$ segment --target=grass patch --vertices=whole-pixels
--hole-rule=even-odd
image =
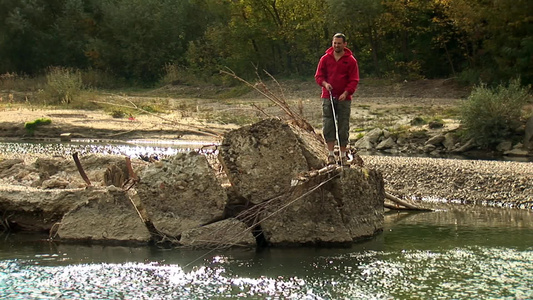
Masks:
[[[48,125],[52,123],[51,119],[47,118],[40,118],[30,122],[26,122],[24,125],[24,127],[26,130],[28,134],[33,135],[34,133],[37,128],[44,125]]]

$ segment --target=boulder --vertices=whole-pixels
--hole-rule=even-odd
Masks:
[[[299,136],[297,131],[292,127],[278,119],[267,119],[251,125],[242,127],[226,134],[219,149],[219,157],[230,182],[239,191],[240,195],[252,203],[257,204],[280,195],[288,191],[291,184],[291,179],[313,167],[317,167],[315,162],[310,166],[304,152],[308,155],[313,155],[313,151],[302,151],[306,144],[299,142],[306,137]]]
[[[230,218],[214,223],[202,227],[194,228],[184,232],[181,237],[180,242],[183,246],[198,248],[231,247],[256,247],[256,240],[251,231],[244,223],[236,219]]]
[[[451,132],[449,132],[444,135],[444,137],[445,137],[443,142],[442,143],[445,148],[447,151],[451,151],[454,149],[455,145],[455,138],[453,133]]]
[[[136,187],[136,191],[147,218],[160,233],[172,237],[179,237],[184,231],[214,222],[222,219],[227,199],[227,195],[215,175],[214,171],[209,165],[206,157],[195,152],[186,153],[180,153],[166,160],[151,164],[140,175],[141,181]]]
[[[366,138],[370,143],[375,144],[378,142],[380,138],[383,134],[383,130],[379,128],[375,128],[366,134],[364,138]]]
[[[452,151],[455,153],[462,153],[470,150],[475,147],[475,144],[473,139],[471,139],[466,142],[466,143],[461,146],[461,145],[454,147],[456,148]]]
[[[55,223],[59,222],[64,215],[79,204],[88,201],[85,189],[45,190],[30,187],[18,186],[14,185],[10,186],[0,185],[0,211],[3,215],[4,221],[8,223],[14,229],[29,231],[49,231]]]
[[[340,212],[339,204],[331,192],[325,189],[320,189],[308,195],[304,195],[308,184],[301,186],[299,190],[291,194],[292,197],[285,197],[275,201],[270,202],[260,214],[260,226],[267,243],[272,246],[287,246],[310,245],[332,244],[339,245],[353,243],[348,229],[344,224]]]
[[[57,234],[62,241],[134,242],[135,243],[146,243],[151,240],[151,235],[128,196],[123,190],[112,186],[102,189],[88,189],[83,193],[87,201],[82,203],[72,210],[65,214],[58,228]]]
[[[526,150],[522,149],[522,145],[519,147],[515,147],[512,149],[504,152],[504,155],[509,156],[525,157],[529,156],[529,152]]]
[[[496,147],[496,150],[500,152],[504,152],[508,151],[512,149],[512,141],[508,140],[500,142]]]
[[[382,230],[384,220],[383,211],[383,207],[385,195],[384,182],[381,172],[374,169],[352,168],[347,170],[345,169],[339,180],[334,181],[334,185],[332,191],[336,199],[340,199],[342,220],[348,229],[353,240],[370,236]]]
[[[220,148],[220,160],[228,174],[228,178],[237,197],[245,198],[251,203],[251,207],[243,213],[236,216],[251,226],[258,223],[268,245],[279,246],[349,244],[361,237],[371,235],[382,228],[384,189],[381,174],[375,171],[362,169],[354,165],[343,168],[332,166],[314,172],[302,152],[310,143],[305,141],[316,137],[298,135],[296,130],[278,120],[266,120],[250,126],[238,129],[227,134]],[[317,145],[325,149],[324,143]]]
[[[388,138],[379,143],[376,147],[376,150],[383,150],[390,149],[398,146],[392,137],[388,137]]]
[[[13,176],[17,176],[20,172],[26,169],[26,167],[24,164],[24,160],[20,159],[8,159],[0,161],[0,178],[4,178]]]
[[[36,231],[48,231],[53,225],[61,220],[66,213],[81,203],[88,201],[85,189],[86,185],[80,175],[72,159],[56,158],[39,158],[31,164],[26,165],[23,160],[5,160],[0,162],[0,176],[8,185],[0,184],[0,214],[4,215],[5,222],[15,230]],[[94,186],[103,186],[103,171],[109,164],[124,163],[124,158],[119,156],[89,155],[80,159],[87,174]],[[142,168],[144,163],[135,162],[136,170]]]
[[[438,146],[444,142],[446,138],[445,135],[441,134],[437,134],[426,141],[425,145],[431,145]]]
[[[357,141],[354,145],[355,148],[357,149],[370,150],[374,148],[374,146],[372,142],[370,142],[366,136]]]
[[[327,179],[328,183],[315,190],[314,189],[317,185],[317,181],[309,181],[297,187],[287,196],[267,204],[260,215],[260,225],[267,243],[273,246],[320,245],[349,245],[359,238],[370,236],[382,229],[383,221],[384,184],[381,174],[375,171],[358,168],[343,168],[338,175]]]
[[[296,136],[299,145],[306,160],[309,169],[319,169],[323,167],[328,155],[328,151],[324,145],[324,141],[322,137],[313,132],[310,132],[299,127],[291,124],[289,124],[291,130]]]

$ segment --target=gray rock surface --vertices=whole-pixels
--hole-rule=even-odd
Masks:
[[[376,146],[376,150],[384,150],[393,148],[397,146],[397,145],[393,138],[392,137],[388,137],[382,141]]]
[[[20,230],[35,231],[47,231],[51,229],[54,224],[60,221],[63,215],[78,205],[88,200],[83,189],[50,189],[46,190],[29,187],[13,185],[9,186],[4,185],[0,185],[0,211],[3,215],[4,221],[9,223],[14,227]]]
[[[309,170],[308,162],[300,146],[297,135],[289,125],[277,119],[267,119],[252,125],[243,127],[226,134],[220,148],[220,160],[230,181],[244,198],[252,203],[257,204],[280,195],[289,190],[292,178],[296,177],[298,174]]]
[[[136,187],[137,193],[148,218],[158,231],[172,237],[178,237],[185,231],[222,219],[224,210],[227,200],[227,195],[215,175],[214,171],[209,165],[206,157],[195,152],[186,153],[180,153],[163,161],[153,163],[140,174],[141,181]]]
[[[216,247],[220,248],[231,247],[256,247],[256,240],[251,231],[244,223],[238,220],[231,218],[232,219],[227,219],[201,227],[191,229],[182,233],[180,243],[184,246],[198,248],[211,248]]]
[[[59,225],[57,233],[61,240],[72,241],[87,241],[124,242],[147,243],[151,238],[150,233],[125,192],[118,188],[111,186],[104,189],[89,189],[84,191],[83,195],[87,200],[65,214]]]
[[[292,193],[268,204],[262,214],[260,224],[267,242],[274,246],[292,246],[304,244],[311,245],[350,244],[354,241],[361,238],[371,236],[383,228],[383,204],[384,194],[383,183],[380,172],[352,167],[342,169],[339,173],[328,180],[326,184],[316,189],[318,182],[312,180],[294,189]]]

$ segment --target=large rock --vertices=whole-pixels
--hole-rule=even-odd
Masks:
[[[318,158],[310,166],[302,148],[305,144],[299,141],[299,136],[291,126],[277,119],[267,119],[249,126],[245,126],[226,134],[220,148],[220,160],[230,181],[244,198],[252,203],[256,204],[278,196],[289,190],[291,181],[297,174],[307,171],[311,168],[316,167]],[[308,156],[313,156],[314,151],[305,151]],[[327,155],[323,153],[323,159]]]
[[[87,201],[85,189],[45,190],[29,187],[11,185],[13,186],[0,185],[0,213],[2,213],[4,220],[13,229],[31,231],[48,231],[55,223],[59,222],[64,215],[80,203]]]
[[[286,197],[279,200],[270,202],[260,216],[262,220],[260,224],[264,236],[268,244],[275,246],[317,245],[324,244],[347,244],[353,241],[349,231],[343,222],[340,212],[339,204],[331,193],[325,189],[320,189],[309,195],[301,197],[305,191],[305,186],[302,186],[300,192],[293,193],[290,197]]]
[[[393,138],[391,137],[389,137],[387,138],[381,142],[376,146],[376,150],[384,150],[388,149],[395,148],[397,145]]]
[[[331,192],[339,203],[343,222],[348,229],[353,240],[370,236],[381,230],[383,226],[383,207],[385,195],[384,182],[381,172],[374,169],[356,168],[352,168],[344,171],[338,180],[335,180]]]
[[[374,148],[374,144],[371,142],[370,142],[368,138],[364,137],[360,139],[354,144],[355,149],[370,150]]]
[[[323,167],[328,155],[328,151],[324,145],[324,141],[322,137],[313,132],[310,132],[299,127],[291,124],[289,124],[292,131],[296,136],[303,154],[307,162],[309,169],[319,169]]]
[[[379,142],[380,138],[382,137],[384,132],[382,129],[378,128],[374,128],[363,137],[371,143],[371,144],[375,144]]]
[[[121,189],[111,186],[105,189],[88,189],[85,194],[86,202],[79,205],[64,216],[59,226],[57,233],[61,240],[80,241],[121,242],[125,242],[146,243],[150,241],[151,235],[140,216],[125,192]]]
[[[310,181],[300,186],[285,198],[269,203],[261,214],[261,228],[268,244],[275,246],[292,246],[304,244],[313,245],[350,244],[354,241],[363,237],[371,236],[382,229],[383,223],[384,184],[381,174],[375,171],[356,168],[344,168],[339,175],[330,178],[328,183],[308,194],[306,192],[311,190],[322,182]]]
[[[66,213],[81,203],[87,201],[86,184],[81,177],[73,160],[53,157],[55,158],[39,158],[31,164],[26,165],[23,160],[13,159],[0,161],[0,176],[2,180],[0,186],[0,215],[4,216],[4,222],[15,230],[38,231],[48,231],[55,223],[60,221]],[[103,178],[105,168],[109,165],[125,165],[124,158],[119,156],[88,155],[79,158],[83,167],[93,186],[101,186],[105,184]],[[144,167],[145,163],[141,161],[134,161],[134,167],[138,170]]]
[[[184,231],[217,221],[222,219],[224,210],[227,200],[227,195],[215,175],[214,171],[209,165],[206,157],[195,152],[186,154],[180,153],[167,160],[151,164],[140,176],[142,181],[137,185],[136,190],[146,214],[146,216],[158,231],[168,236],[179,237]]]
[[[180,241],[181,244],[188,247],[202,248],[227,247],[256,247],[256,241],[250,229],[242,222],[236,219],[231,218],[201,227],[188,230],[182,234]]]

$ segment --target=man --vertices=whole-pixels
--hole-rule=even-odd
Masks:
[[[357,88],[359,80],[359,73],[357,61],[352,54],[351,50],[346,48],[347,44],[345,34],[338,33],[333,36],[332,45],[321,58],[318,64],[315,76],[315,80],[322,88],[321,99],[322,97],[323,125],[323,135],[326,142],[329,153],[328,160],[328,164],[333,164],[337,161],[334,154],[335,141],[337,140],[334,115],[330,98],[330,92],[333,98],[333,103],[338,122],[339,150],[339,161],[341,165],[345,165],[347,161],[346,147],[349,139],[349,125],[351,109],[351,102],[352,96]]]

